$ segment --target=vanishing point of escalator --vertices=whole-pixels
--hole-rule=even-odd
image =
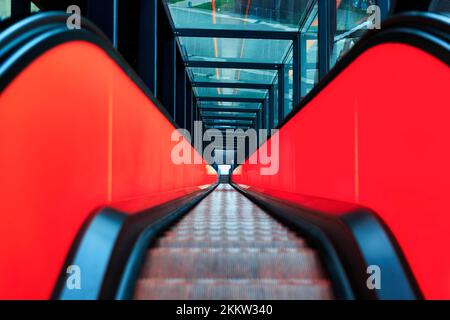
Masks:
[[[187,215],[163,235],[148,252],[134,294],[134,299],[330,299],[334,297],[330,281],[326,275],[316,252],[306,244],[304,239],[286,228],[229,185],[221,184]]]

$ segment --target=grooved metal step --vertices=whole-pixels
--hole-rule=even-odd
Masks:
[[[191,238],[182,240],[172,239],[162,239],[155,244],[155,247],[164,248],[212,248],[210,247],[219,248],[299,248],[305,246],[304,241],[300,241],[296,242],[292,241],[273,241],[269,240],[265,241],[259,240],[254,242],[252,241],[228,240],[227,238],[212,239],[204,237],[199,239],[197,238]]]
[[[142,277],[151,278],[163,278],[175,275],[181,278],[250,278],[316,278],[323,277],[318,259],[314,251],[307,249],[291,249],[269,248],[262,249],[258,248],[239,248],[177,249],[158,248],[150,251],[143,269]]]
[[[142,268],[140,277],[135,288],[135,299],[300,299],[333,299],[332,287],[323,269],[316,251],[309,247],[304,239],[282,225],[230,186],[222,184],[180,221],[161,236],[149,250]]]
[[[196,279],[192,280],[178,279],[142,279],[138,281],[135,293],[136,299],[149,300],[161,299],[168,300],[176,298],[182,300],[206,300],[210,299],[225,300],[265,300],[269,299],[290,300],[321,300],[333,298],[330,282],[322,279],[318,280],[301,279],[282,281],[276,279],[270,280],[247,279],[241,280],[229,279],[225,280],[209,279]]]

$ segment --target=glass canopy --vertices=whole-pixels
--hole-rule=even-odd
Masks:
[[[229,125],[230,123],[238,125],[254,125],[255,120],[248,123],[241,118],[248,117],[254,119],[269,100],[275,113],[279,103],[286,104],[285,113],[292,109],[293,58],[292,54],[293,40],[298,34],[300,21],[310,0],[285,0],[281,1],[253,0],[164,0],[169,10],[189,77],[193,85],[201,115],[208,118],[208,125]],[[284,77],[283,87],[278,86],[278,77]],[[256,36],[248,36],[248,32],[259,32]],[[285,96],[284,102],[279,101],[278,96]],[[284,93],[273,92],[283,88]],[[230,119],[239,116],[239,120]]]
[[[175,58],[170,53],[167,62],[176,64],[174,68],[190,86],[185,85],[193,96],[189,106],[191,113],[191,127],[196,119],[207,121],[207,127],[224,128],[240,126],[244,127],[272,129],[282,122],[285,118],[345,54],[364,33],[367,28],[371,5],[378,5],[383,17],[388,16],[390,1],[385,0],[167,0],[161,0],[169,17],[169,24],[175,37],[167,41],[167,53],[171,52],[174,45],[178,51]],[[174,110],[179,107],[181,99],[166,99]],[[438,1],[434,1],[436,11],[446,11],[447,6],[437,5]]]
[[[287,31],[297,31],[300,18],[308,0],[259,1],[237,0],[165,0],[168,6],[176,28],[224,29],[268,30]]]
[[[242,69],[211,68],[207,68],[191,67],[193,68],[188,68],[192,75],[192,82],[210,82],[233,83],[241,82],[242,83],[270,84],[272,84],[277,74],[276,70]]]
[[[197,97],[215,97],[217,98],[224,97],[251,98],[262,99],[266,98],[267,94],[267,90],[251,89],[247,89],[225,88],[210,88],[198,87],[194,89]]]
[[[203,111],[205,112],[201,112],[201,115],[205,117],[215,117],[220,116],[233,118],[234,117],[238,117],[241,119],[248,119],[252,120],[255,119],[255,114],[253,113],[249,113],[231,112],[227,112],[217,111],[219,112]]]
[[[254,112],[258,111],[261,105],[261,103],[254,103],[232,102],[225,102],[221,101],[217,102],[212,102],[200,101],[197,106],[201,109],[214,109],[228,111],[241,108],[242,109],[249,110],[246,112]]]
[[[188,61],[198,61],[206,60],[211,61],[252,62],[282,63],[285,56],[292,43],[290,40],[256,39],[226,38],[190,37],[179,37],[180,43],[187,53]]]

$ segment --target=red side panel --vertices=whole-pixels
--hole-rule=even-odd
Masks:
[[[414,47],[401,44],[383,44],[368,50],[355,61],[280,130],[280,171],[274,176],[260,176],[260,165],[244,165],[232,179],[238,184],[249,185],[269,194],[293,201],[301,201],[301,194],[327,198],[360,204],[376,211],[389,227],[399,242],[426,298],[450,299],[450,257],[447,253],[450,242],[450,126],[449,90],[450,76],[448,66],[432,56]]]
[[[54,48],[42,55],[29,66],[1,93],[0,101],[0,299],[48,299],[73,240],[86,217],[97,208],[106,204],[148,195],[147,205],[154,205],[196,190],[215,181],[216,177],[208,173],[206,165],[174,165],[170,158],[170,151],[176,142],[171,142],[172,125],[111,59],[99,48],[86,42],[72,42]]]

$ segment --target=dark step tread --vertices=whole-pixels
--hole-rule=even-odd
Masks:
[[[202,201],[184,218],[159,238],[148,252],[135,289],[135,299],[234,299],[242,300],[252,299],[334,299],[331,283],[326,277],[317,253],[314,249],[310,248],[305,240],[289,229],[285,227],[228,185],[221,185]]]
[[[320,262],[315,252],[309,249],[281,249],[271,248],[267,249],[255,248],[235,248],[231,249],[223,248],[202,248],[198,249],[186,248],[159,248],[150,250],[145,262],[141,277],[149,278],[153,277],[158,278],[261,278],[319,278],[324,276]]]
[[[155,247],[160,248],[301,248],[307,245],[302,241],[295,242],[291,241],[263,241],[259,240],[251,241],[245,241],[220,239],[214,240],[204,238],[198,239],[193,238],[193,239],[182,240],[174,239],[161,239],[155,243]]]
[[[174,279],[142,279],[138,281],[135,291],[134,298],[144,300],[165,299],[170,300],[174,299],[179,300],[191,299],[202,300],[216,299],[221,300],[266,300],[275,298],[285,300],[324,300],[333,299],[333,296],[330,282],[326,280],[300,280],[256,279],[241,279],[237,280],[233,279],[226,280],[220,279],[198,279],[194,280]]]

